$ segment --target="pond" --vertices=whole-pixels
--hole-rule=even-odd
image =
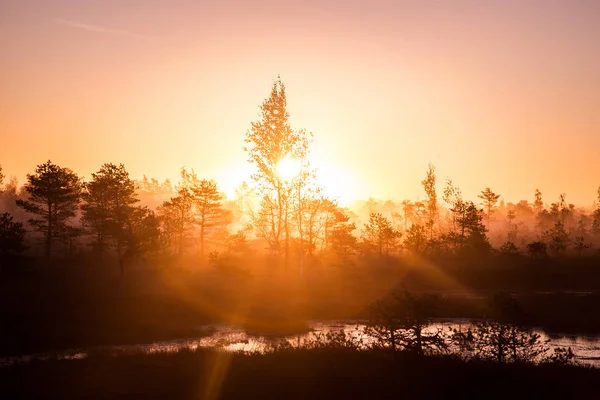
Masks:
[[[104,346],[99,346],[82,349],[74,349],[51,353],[37,354],[0,358],[0,366],[7,366],[16,363],[26,362],[36,359],[46,359],[52,357],[63,359],[78,359],[85,358],[90,353],[104,352],[109,354],[113,353],[142,352],[148,353],[163,352],[174,352],[184,349],[194,350],[198,348],[218,348],[228,351],[255,352],[263,351],[270,346],[286,342],[296,345],[312,339],[315,334],[342,330],[355,336],[362,336],[366,326],[364,321],[314,321],[309,323],[310,331],[304,333],[285,336],[266,336],[249,334],[243,328],[227,325],[204,325],[198,328],[198,336],[188,338],[155,342],[143,344]],[[548,334],[539,330],[535,330],[547,344],[550,349],[557,347],[571,347],[576,359],[580,363],[600,368],[600,336],[592,336],[557,334]],[[451,320],[447,321],[439,321],[429,326],[428,329],[460,329],[467,330],[471,324],[468,320]]]

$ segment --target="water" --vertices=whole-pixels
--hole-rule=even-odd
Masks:
[[[87,357],[89,353],[96,353],[100,352],[108,354],[174,352],[185,349],[194,350],[198,348],[219,348],[227,351],[258,352],[263,351],[270,346],[286,342],[296,346],[312,339],[314,334],[341,330],[356,337],[361,335],[367,342],[374,339],[364,336],[364,321],[315,321],[309,324],[310,332],[280,337],[253,335],[248,334],[244,329],[228,325],[205,325],[198,328],[198,337],[155,342],[146,344],[107,346],[98,346],[85,349],[73,349],[59,352],[0,358],[0,366],[7,366],[16,363],[28,362],[35,359],[48,359],[53,357],[59,359],[81,359]],[[536,331],[547,344],[551,350],[556,347],[571,347],[577,361],[583,364],[600,367],[600,336],[564,335],[549,335],[541,331]],[[470,322],[466,320],[439,321],[429,326],[430,330],[468,329]]]

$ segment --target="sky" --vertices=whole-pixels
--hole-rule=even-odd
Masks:
[[[105,162],[124,163],[132,176],[177,180],[180,167],[192,168],[202,177],[215,178],[227,193],[250,174],[243,140],[278,74],[286,85],[291,125],[314,133],[311,161],[318,169],[330,195],[349,199],[425,199],[420,183],[430,162],[436,166],[439,191],[449,176],[469,199],[488,186],[508,201],[532,200],[535,187],[540,189],[549,203],[566,191],[568,201],[589,207],[594,200],[600,177],[600,1],[507,0],[465,1],[306,0],[302,1],[64,0],[0,0],[0,163],[6,172],[20,179],[48,158],[87,177]]]

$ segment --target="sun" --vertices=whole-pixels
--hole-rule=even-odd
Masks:
[[[284,180],[288,181],[293,179],[299,175],[301,171],[301,161],[288,156],[279,161],[277,165],[276,170],[278,176]]]

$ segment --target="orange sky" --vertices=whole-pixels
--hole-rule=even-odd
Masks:
[[[369,1],[230,1],[80,0],[60,1],[1,0],[0,9],[0,162],[7,173],[17,175],[20,180],[38,164],[49,158],[87,176],[105,162],[123,162],[134,177],[177,178],[180,166],[194,168],[201,176],[216,178],[229,193],[249,171],[242,147],[245,134],[278,73],[287,85],[292,126],[314,132],[313,162],[325,169],[326,182],[334,182],[331,192],[346,197],[391,199],[424,198],[420,183],[429,162],[435,163],[440,181],[449,176],[472,198],[487,185],[509,200],[530,199],[538,186],[549,203],[564,191],[569,201],[590,206],[600,179],[600,2],[594,1]]]

